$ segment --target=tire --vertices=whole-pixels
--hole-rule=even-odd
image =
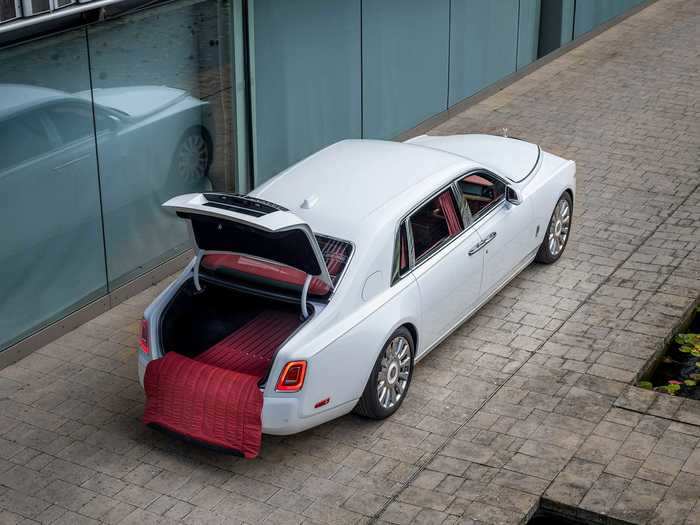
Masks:
[[[361,397],[355,409],[355,414],[374,419],[383,419],[389,417],[399,408],[406,396],[411,382],[415,355],[413,338],[409,330],[404,327],[399,327],[390,337],[383,347],[376,361]]]
[[[208,176],[213,159],[213,148],[212,141],[207,131],[201,127],[195,127],[186,131],[178,143],[173,157],[171,172],[171,177],[177,178],[178,182],[187,186],[199,184]]]
[[[554,209],[536,257],[536,261],[546,264],[552,264],[560,258],[568,242],[570,235],[572,220],[572,198],[568,192],[564,192],[557,202]]]

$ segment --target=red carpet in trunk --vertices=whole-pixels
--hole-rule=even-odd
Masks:
[[[301,324],[298,315],[281,312],[264,312],[193,360],[170,351],[162,358],[151,361],[145,370],[144,385],[147,399],[143,423],[156,425],[202,443],[241,452],[247,459],[258,456],[261,440],[261,417],[263,397],[258,384],[267,372],[278,347]]]

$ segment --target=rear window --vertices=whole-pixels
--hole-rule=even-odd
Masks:
[[[287,265],[257,257],[232,253],[233,254],[206,254],[202,259],[200,270],[200,275],[213,277],[218,280],[241,281],[249,284],[275,288],[282,291],[288,291],[296,294],[301,292],[306,276],[305,272]],[[322,252],[333,286],[337,285],[352,253],[352,245],[348,242],[316,234],[316,239]],[[309,295],[317,297],[326,297],[331,290],[323,281],[315,277],[311,281]]]

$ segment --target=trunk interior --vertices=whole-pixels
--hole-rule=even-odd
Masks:
[[[271,363],[277,349],[291,333],[308,320],[302,320],[299,305],[256,296],[208,283],[204,284],[203,291],[197,292],[191,279],[183,285],[163,312],[161,319],[161,340],[164,353],[175,352],[190,358],[197,358],[219,343],[244,330],[254,335],[245,337],[245,352],[254,353],[258,352]],[[231,349],[232,353],[237,351],[236,345],[241,346],[240,339]],[[255,325],[256,321],[264,319],[266,324]],[[263,333],[271,335],[266,337]]]

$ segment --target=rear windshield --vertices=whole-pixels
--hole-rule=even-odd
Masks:
[[[232,253],[230,254],[207,254],[202,259],[200,269],[200,275],[213,277],[218,280],[241,281],[250,284],[276,288],[300,294],[307,274],[303,271],[281,263],[248,255]],[[320,235],[315,235],[321,250],[334,287],[337,285],[352,253],[352,245],[348,242]],[[326,297],[331,291],[327,284],[315,276],[310,283],[309,294],[316,297]]]

